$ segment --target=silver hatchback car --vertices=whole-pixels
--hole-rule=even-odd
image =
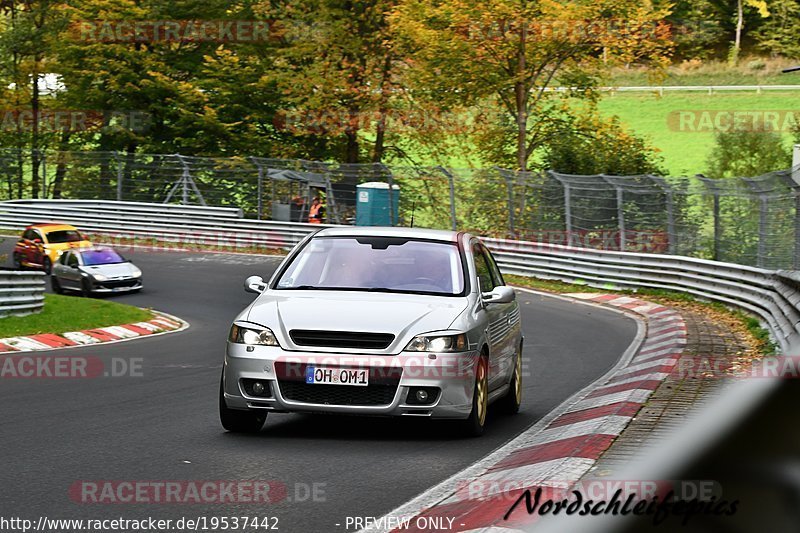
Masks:
[[[252,432],[261,430],[268,412],[310,412],[459,419],[466,435],[482,434],[489,404],[497,401],[508,413],[519,411],[522,388],[521,358],[523,342],[519,308],[513,288],[507,287],[492,255],[479,239],[467,233],[407,228],[328,228],[314,233],[297,245],[267,282],[254,275],[246,280],[245,289],[260,295],[237,317],[230,330],[220,387],[219,407],[222,425],[229,431]]]
[[[60,256],[58,261],[53,265],[51,275],[51,284],[54,292],[61,294],[65,291],[79,291],[84,295],[116,293],[122,292],[139,291],[143,288],[142,271],[110,247],[95,247],[67,250]]]

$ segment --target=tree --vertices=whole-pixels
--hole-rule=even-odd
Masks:
[[[741,48],[741,41],[745,20],[745,6],[753,7],[763,19],[769,16],[769,11],[766,0],[737,0],[736,11],[736,20],[735,37],[731,53],[730,60],[732,64],[736,64]]]
[[[10,82],[12,112],[18,116],[16,140],[20,161],[18,167],[21,174],[23,144],[25,140],[30,150],[31,196],[38,199],[40,192],[40,172],[43,144],[41,117],[43,96],[42,89],[45,74],[52,50],[58,41],[56,37],[66,22],[62,9],[62,3],[55,0],[1,0],[0,5],[0,16],[4,16],[6,24],[0,37],[0,51],[5,59],[3,70]],[[23,124],[20,118],[25,110],[29,111],[30,120]],[[22,187],[22,177],[20,173],[20,187]]]
[[[780,55],[793,58],[800,58],[800,41],[798,37],[798,28],[797,24],[800,19],[800,0],[770,0],[770,16],[758,29],[755,34],[759,49],[767,51],[774,55]]]
[[[656,151],[644,139],[624,130],[617,117],[608,119],[595,114],[587,114],[576,118],[573,126],[567,134],[548,144],[543,159],[543,167],[563,173],[588,175],[595,174],[627,175],[650,174],[664,175],[664,170]]]
[[[668,11],[632,0],[602,0],[598,2],[491,0],[405,0],[394,12],[393,21],[406,39],[406,45],[413,50],[413,61],[407,61],[407,66],[413,70],[415,96],[424,97],[446,106],[491,101],[509,118],[496,132],[502,134],[512,127],[515,167],[526,171],[532,154],[559,130],[552,126],[561,120],[563,106],[554,102],[562,96],[548,90],[556,84],[571,88],[567,96],[591,99],[602,73],[614,62],[645,62],[663,67],[670,53],[669,30],[663,19]]]
[[[791,152],[785,144],[781,132],[758,129],[749,130],[735,130],[727,132],[721,132],[716,135],[715,144],[708,158],[706,175],[713,178],[747,177],[760,175],[768,172],[785,169],[791,166]]]
[[[683,59],[703,59],[712,57],[723,48],[727,48],[728,44],[725,38],[727,30],[725,20],[727,16],[727,6],[720,6],[718,2],[710,0],[678,0],[673,3],[672,10],[667,19],[671,26],[673,39],[675,43],[676,57]]]
[[[273,72],[268,75],[281,93],[287,106],[285,111],[288,127],[312,145],[321,141],[330,156],[347,163],[358,163],[365,155],[363,133],[375,131],[375,141],[371,157],[372,161],[381,161],[385,149],[386,117],[390,110],[393,85],[394,54],[391,35],[386,14],[394,4],[394,0],[303,0],[289,4],[266,2],[256,11],[273,20],[275,38],[279,40]]]

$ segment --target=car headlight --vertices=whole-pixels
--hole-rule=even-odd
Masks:
[[[272,331],[267,328],[259,329],[249,328],[233,324],[230,331],[228,340],[233,343],[251,345],[279,346],[278,342]]]
[[[466,334],[462,334],[434,336],[421,335],[414,338],[406,347],[404,351],[421,352],[461,352],[466,351],[467,347]]]
[[[137,267],[133,267],[132,269],[131,276],[135,278],[141,277],[142,275],[142,271]]]
[[[93,279],[97,281],[107,281],[109,278],[107,276],[100,274],[92,274]]]

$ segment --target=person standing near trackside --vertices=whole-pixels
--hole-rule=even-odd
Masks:
[[[324,206],[321,201],[318,196],[313,199],[309,209],[308,223],[321,224],[324,216]]]

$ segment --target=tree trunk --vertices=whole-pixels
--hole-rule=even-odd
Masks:
[[[737,64],[741,45],[741,33],[742,35],[744,21],[743,16],[743,0],[737,0],[737,22],[735,32],[735,39],[733,53],[731,59],[733,64]]]
[[[350,108],[348,111],[349,121],[345,132],[346,138],[345,161],[347,163],[359,163],[359,142],[358,138],[359,126],[359,115],[358,110],[354,108]]]
[[[523,23],[520,33],[520,41],[517,53],[518,57],[517,72],[517,79],[515,83],[516,122],[517,124],[517,145],[516,149],[517,163],[518,170],[523,171],[527,170],[528,157],[527,152],[527,134],[528,112],[527,108],[529,96],[525,81],[525,76],[527,67],[526,62],[526,43],[527,29]]]
[[[53,190],[52,195],[53,199],[62,199],[63,184],[67,171],[67,163],[65,153],[67,149],[71,133],[69,130],[65,130],[59,144],[59,151],[55,176],[53,183]]]
[[[31,196],[34,200],[39,197],[39,187],[40,183],[39,176],[39,172],[41,157],[39,146],[39,114],[40,110],[39,77],[39,68],[40,56],[34,57],[34,71],[32,75],[32,89],[31,106],[32,116],[31,149]]]
[[[133,165],[136,151],[138,144],[134,141],[130,141],[126,148],[125,161],[123,173],[123,196],[131,197],[131,194],[126,195],[124,190],[125,184],[132,190],[134,185],[132,181],[133,171]],[[137,201],[134,197],[132,201]]]
[[[381,93],[379,105],[379,114],[376,132],[376,137],[372,161],[376,163],[380,163],[384,154],[385,148],[385,136],[388,108],[389,92],[388,85],[392,58],[391,54],[387,53],[384,62],[382,70]]]

